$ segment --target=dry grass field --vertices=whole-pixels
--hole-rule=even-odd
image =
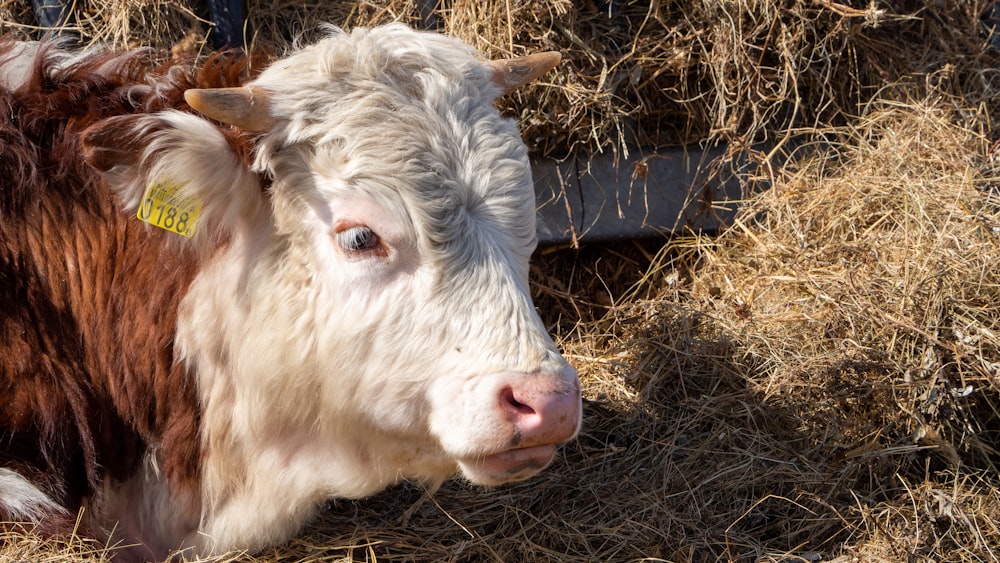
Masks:
[[[445,0],[433,19],[440,31],[463,37],[492,57],[553,49],[564,52],[564,63],[545,80],[500,102],[502,110],[522,121],[526,140],[538,156],[627,152],[632,145],[726,144],[730,156],[711,163],[710,173],[738,179],[746,196],[730,226],[721,233],[680,233],[664,239],[538,251],[533,269],[535,303],[585,384],[583,432],[544,474],[531,481],[487,490],[452,481],[433,493],[410,483],[363,501],[331,500],[322,517],[292,543],[264,553],[231,555],[234,561],[433,561],[908,562],[1000,562],[1000,148],[1000,49],[991,46],[991,1],[789,0]],[[198,1],[81,0],[71,25],[82,41],[163,48],[166,56],[204,52],[206,28]],[[251,47],[277,51],[324,20],[347,27],[399,20],[422,26],[427,20],[421,4],[412,0],[250,1],[246,36]],[[108,560],[114,549],[79,538],[42,538],[23,530],[3,537],[0,561]],[[27,2],[0,0],[0,29],[9,33],[34,34]]]

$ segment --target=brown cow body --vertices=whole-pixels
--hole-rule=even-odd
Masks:
[[[123,481],[134,472],[147,445],[155,444],[163,448],[162,469],[173,482],[194,486],[198,478],[198,411],[193,386],[174,359],[173,342],[178,304],[198,265],[187,250],[169,241],[169,233],[149,228],[120,212],[114,195],[86,162],[78,134],[86,127],[106,117],[181,105],[185,88],[217,86],[246,77],[243,59],[224,58],[202,73],[135,99],[135,83],[160,82],[171,67],[154,66],[145,53],[94,58],[60,72],[39,65],[17,91],[0,90],[0,108],[10,119],[0,121],[0,273],[0,466],[41,477],[45,492],[64,507],[77,507],[100,496],[105,478]],[[9,42],[0,49],[0,60],[18,46]],[[43,528],[54,524],[50,517],[42,521]]]

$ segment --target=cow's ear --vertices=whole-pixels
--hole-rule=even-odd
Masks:
[[[208,248],[215,241],[243,228],[262,217],[265,204],[259,178],[248,170],[248,165],[240,155],[238,139],[230,139],[215,125],[197,116],[175,111],[154,114],[119,116],[100,121],[82,132],[82,142],[86,161],[101,174],[118,195],[125,210],[151,223],[175,232],[182,239],[186,238],[199,247]],[[192,221],[177,225],[178,217],[184,218]],[[172,206],[174,211],[169,220],[164,216]]]
[[[554,51],[549,51],[508,59],[495,60],[488,63],[493,73],[492,77],[494,84],[500,87],[505,94],[509,94],[524,85],[540,77],[557,65],[561,59],[561,53]]]

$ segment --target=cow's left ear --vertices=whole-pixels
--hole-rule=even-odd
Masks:
[[[176,111],[166,111],[155,114],[118,116],[96,122],[81,133],[85,160],[100,173],[119,196],[124,209],[151,224],[173,231],[181,239],[188,239],[198,247],[206,248],[221,237],[232,234],[264,216],[265,202],[258,177],[248,171],[248,165],[239,153],[239,139],[227,137],[219,127],[197,116]],[[177,221],[182,216],[192,221],[178,225]],[[173,207],[169,221],[164,214]]]
[[[557,65],[561,59],[561,53],[554,51],[549,51],[508,59],[495,60],[488,63],[493,72],[492,81],[503,90],[504,94],[509,94],[524,85],[540,77]]]

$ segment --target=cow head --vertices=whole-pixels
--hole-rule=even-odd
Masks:
[[[457,471],[474,483],[492,485],[530,477],[552,460],[555,446],[576,436],[580,420],[580,387],[575,371],[561,358],[533,307],[528,288],[528,260],[536,245],[534,192],[526,150],[513,121],[501,117],[493,105],[497,97],[546,72],[559,60],[553,53],[491,64],[457,40],[396,25],[332,36],[276,62],[251,83],[237,89],[188,91],[186,98],[203,116],[176,111],[108,119],[83,133],[88,161],[102,173],[131,213],[140,208],[147,184],[166,181],[201,202],[201,219],[191,239],[162,234],[190,247],[203,266],[186,294],[179,316],[177,344],[198,383],[202,404],[210,496],[233,498],[265,481],[269,472],[301,484],[301,496],[366,496],[404,477],[437,481]],[[233,133],[252,139],[252,155],[241,157],[233,148]]]

